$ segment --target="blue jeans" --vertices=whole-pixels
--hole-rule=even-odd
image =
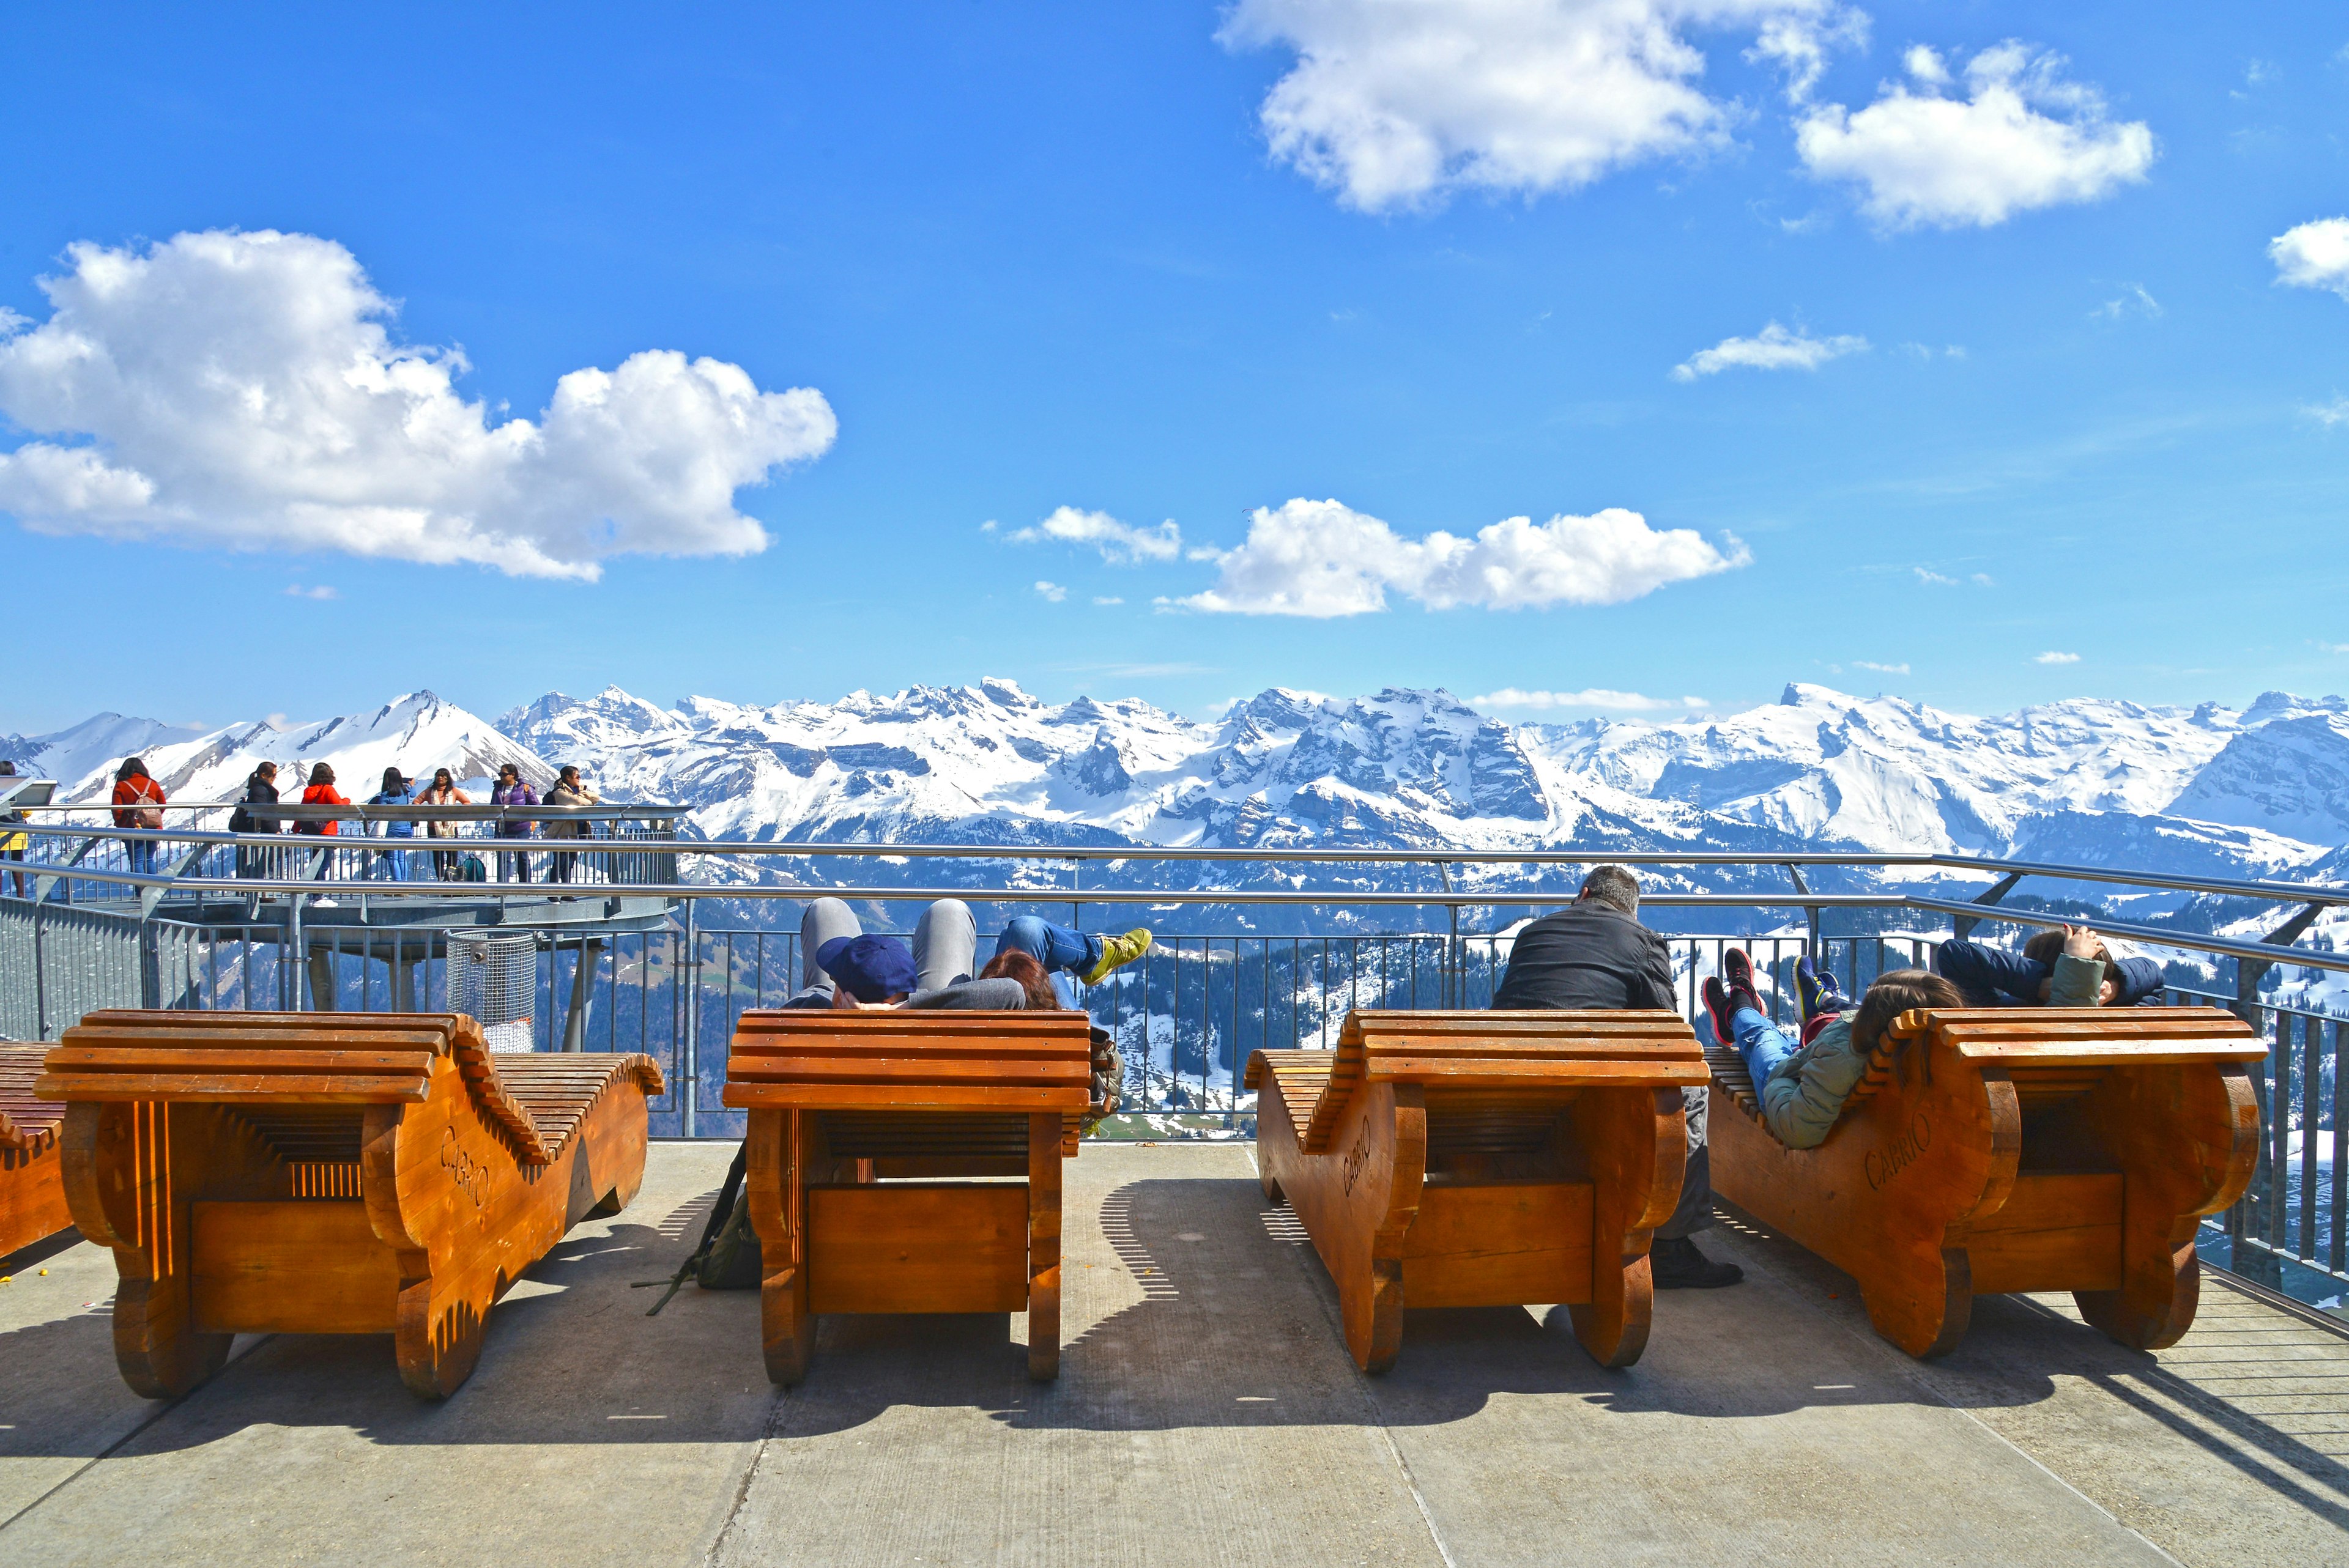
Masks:
[[[408,851],[404,850],[374,851],[366,875],[369,880],[381,875],[388,880],[403,881],[412,880]]]
[[[1735,1043],[1757,1092],[1779,1065],[1798,1052],[1799,1047],[1759,1012],[1752,1007],[1740,1007],[1733,1016],[1732,1024]]]
[[[1102,958],[1102,944],[1100,938],[1070,928],[1059,926],[1036,916],[1019,916],[1009,922],[998,940],[996,954],[1010,950],[1027,953],[1043,966],[1063,1007],[1074,1009],[1080,1006],[1069,973],[1089,969]]]
[[[150,840],[124,840],[124,845],[129,872],[135,874],[156,874],[159,843]]]

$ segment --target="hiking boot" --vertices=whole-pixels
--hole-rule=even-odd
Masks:
[[[1702,1002],[1717,1040],[1723,1046],[1735,1046],[1735,1036],[1733,1021],[1735,1006],[1732,995],[1719,977],[1708,976],[1703,983],[1702,991]]]
[[[1153,936],[1147,928],[1135,928],[1123,935],[1102,938],[1102,953],[1097,962],[1081,975],[1081,980],[1087,986],[1098,984],[1116,969],[1143,956],[1151,948]]]
[[[1838,1013],[1850,1010],[1849,999],[1841,990],[1831,971],[1816,965],[1806,954],[1797,961],[1795,976],[1803,1020],[1807,1023],[1823,1013]]]
[[[1652,1241],[1650,1255],[1652,1286],[1656,1289],[1715,1289],[1738,1283],[1744,1277],[1741,1266],[1707,1258],[1690,1238],[1657,1238]]]
[[[1730,947],[1723,950],[1720,966],[1722,977],[1731,993],[1743,992],[1758,996],[1751,958],[1744,949]]]

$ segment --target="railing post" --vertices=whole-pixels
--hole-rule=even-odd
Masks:
[[[683,1070],[681,1134],[688,1139],[697,1135],[698,1092],[698,1040],[700,1006],[697,925],[697,901],[688,897],[685,902],[685,954],[682,970],[686,1002],[681,1055]]]
[[[33,939],[36,989],[36,1038],[45,1042],[50,1038],[47,1005],[45,938],[46,898],[35,903],[33,911]]]
[[[1806,906],[1808,934],[1806,944],[1808,954],[1816,963],[1824,960],[1821,933],[1821,909],[1816,905]],[[1807,894],[1811,892],[1797,864],[1788,862],[1784,865],[1798,893]]]
[[[2020,882],[2023,873],[2017,872],[2007,875],[1970,903],[1984,906],[1995,906]],[[1961,939],[1967,938],[1981,923],[1981,917],[1953,916],[1953,936]]]

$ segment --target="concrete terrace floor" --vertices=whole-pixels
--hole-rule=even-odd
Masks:
[[[1056,1386],[1025,1381],[1019,1318],[828,1319],[805,1387],[775,1391],[761,1371],[755,1294],[685,1292],[656,1320],[628,1282],[668,1273],[697,1234],[730,1149],[656,1145],[646,1188],[628,1213],[580,1228],[499,1307],[477,1375],[451,1401],[428,1407],[404,1393],[386,1338],[251,1337],[215,1382],[171,1406],[135,1398],[114,1373],[107,1322],[111,1259],[84,1243],[25,1266],[0,1294],[0,1557],[49,1568],[76,1563],[2349,1563],[2349,1344],[2209,1283],[2198,1327],[2170,1353],[2128,1353],[2079,1325],[2066,1298],[1988,1298],[1954,1356],[1922,1366],[1875,1340],[1845,1278],[1775,1237],[1732,1219],[1707,1243],[1749,1270],[1739,1288],[1661,1295],[1646,1358],[1622,1373],[1595,1368],[1563,1327],[1526,1308],[1413,1313],[1396,1370],[1368,1379],[1342,1354],[1328,1277],[1286,1212],[1263,1203],[1247,1146],[1090,1145],[1069,1171],[1066,1356]]]

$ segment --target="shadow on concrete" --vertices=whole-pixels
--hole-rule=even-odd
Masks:
[[[136,1440],[138,1453],[192,1448],[255,1426],[341,1427],[384,1444],[607,1443],[744,1441],[761,1435],[774,1395],[761,1367],[757,1292],[709,1293],[688,1286],[657,1319],[644,1316],[658,1291],[631,1291],[630,1282],[671,1272],[698,1235],[673,1242],[667,1222],[611,1225],[607,1233],[574,1234],[539,1262],[491,1313],[485,1345],[474,1376],[446,1402],[419,1401],[399,1382],[390,1335],[275,1335],[265,1337]],[[0,1410],[15,1404],[16,1370],[78,1363],[85,1378],[112,1376],[110,1315],[92,1310],[0,1334]],[[120,1436],[56,1419],[5,1434],[0,1451],[16,1455],[90,1456]],[[118,1381],[106,1394],[128,1395]]]
[[[2071,1315],[2028,1295],[1991,1295],[1975,1297],[1968,1335],[1949,1355],[1928,1362],[1900,1358],[1916,1379],[1957,1408],[1982,1409],[2026,1406],[2048,1396],[2051,1377],[2074,1377],[2339,1528],[2349,1530],[2349,1511],[2302,1482],[2349,1491],[2349,1465],[2261,1418],[2235,1398],[2220,1397],[2168,1368],[2158,1357],[2120,1345]],[[1843,1272],[1733,1206],[1723,1205],[1721,1235],[1735,1238],[1740,1249],[1859,1335],[1870,1335],[1856,1282]],[[2282,1347],[2263,1344],[2252,1354],[2229,1360],[2228,1381],[2261,1380],[2279,1384],[2268,1398],[2286,1398],[2304,1417],[2318,1400],[2349,1417],[2349,1397],[2335,1358],[2305,1362]],[[2195,1328],[2180,1347],[2219,1345],[2230,1334],[2225,1314],[2249,1308],[2263,1330],[2289,1330],[2292,1324],[2206,1276]],[[2280,1387],[2303,1378],[2320,1383],[2322,1392]]]
[[[1100,1242],[1072,1208],[1061,1377],[1047,1386],[1025,1378],[1024,1319],[996,1315],[824,1317],[807,1381],[793,1391],[770,1386],[760,1356],[758,1293],[684,1290],[657,1319],[644,1314],[658,1293],[628,1286],[672,1271],[696,1240],[709,1194],[691,1198],[659,1218],[566,1238],[495,1309],[475,1377],[448,1402],[419,1402],[398,1382],[388,1336],[273,1336],[136,1439],[140,1452],[196,1447],[254,1426],[344,1428],[382,1445],[724,1442],[846,1431],[898,1408],[975,1410],[1012,1429],[1154,1430],[1338,1425],[1439,1426],[1477,1415],[1497,1396],[1566,1396],[1601,1412],[1738,1418],[1818,1408],[1930,1402],[2006,1408],[2046,1400],[2059,1374],[2097,1377],[2132,1405],[2168,1377],[2158,1364],[2023,1299],[1984,1298],[1961,1351],[1929,1368],[1847,1330],[1857,1301],[1828,1301],[1842,1275],[1765,1233],[1738,1243],[1798,1257],[1729,1290],[1664,1295],[1642,1363],[1621,1371],[1598,1367],[1573,1340],[1564,1309],[1446,1309],[1408,1313],[1399,1364],[1384,1377],[1363,1378],[1342,1350],[1333,1287],[1292,1217],[1246,1179],[1155,1179],[1125,1182],[1099,1201]],[[108,1317],[95,1311],[0,1335],[0,1368],[110,1357]],[[2349,1480],[2337,1462],[2231,1406],[2212,1417],[2282,1467],[2333,1484]],[[87,1454],[93,1441],[66,1429],[10,1434],[16,1453]],[[2216,1403],[2180,1382],[2175,1398]]]
[[[60,1253],[80,1243],[83,1238],[78,1229],[69,1226],[61,1232],[0,1257],[0,1275],[12,1275],[23,1270],[36,1267]]]
[[[1341,1346],[1334,1288],[1287,1208],[1266,1204],[1253,1181],[1149,1180],[1117,1188],[1102,1203],[1102,1235],[1144,1297],[1100,1319],[1065,1345],[1060,1382],[1038,1387],[1018,1376],[1024,1352],[1004,1318],[825,1318],[808,1379],[783,1414],[791,1435],[812,1435],[863,1425],[895,1406],[978,1408],[1013,1428],[1148,1430],[1362,1423],[1434,1427],[1475,1416],[1496,1396],[1568,1396],[1607,1411],[1732,1418],[1771,1415],[1812,1406],[1931,1402],[1925,1390],[1877,1361],[1781,1292],[1745,1286],[1744,1302],[1665,1303],[1643,1364],[1619,1371],[1597,1367],[1574,1339],[1562,1307],[1539,1318],[1524,1307],[1411,1311],[1397,1367],[1378,1379],[1359,1375]],[[2018,1376],[2003,1395],[2017,1403],[2047,1398],[2053,1387],[2044,1367]],[[1803,1355],[1754,1354],[1754,1341],[1801,1336]]]

